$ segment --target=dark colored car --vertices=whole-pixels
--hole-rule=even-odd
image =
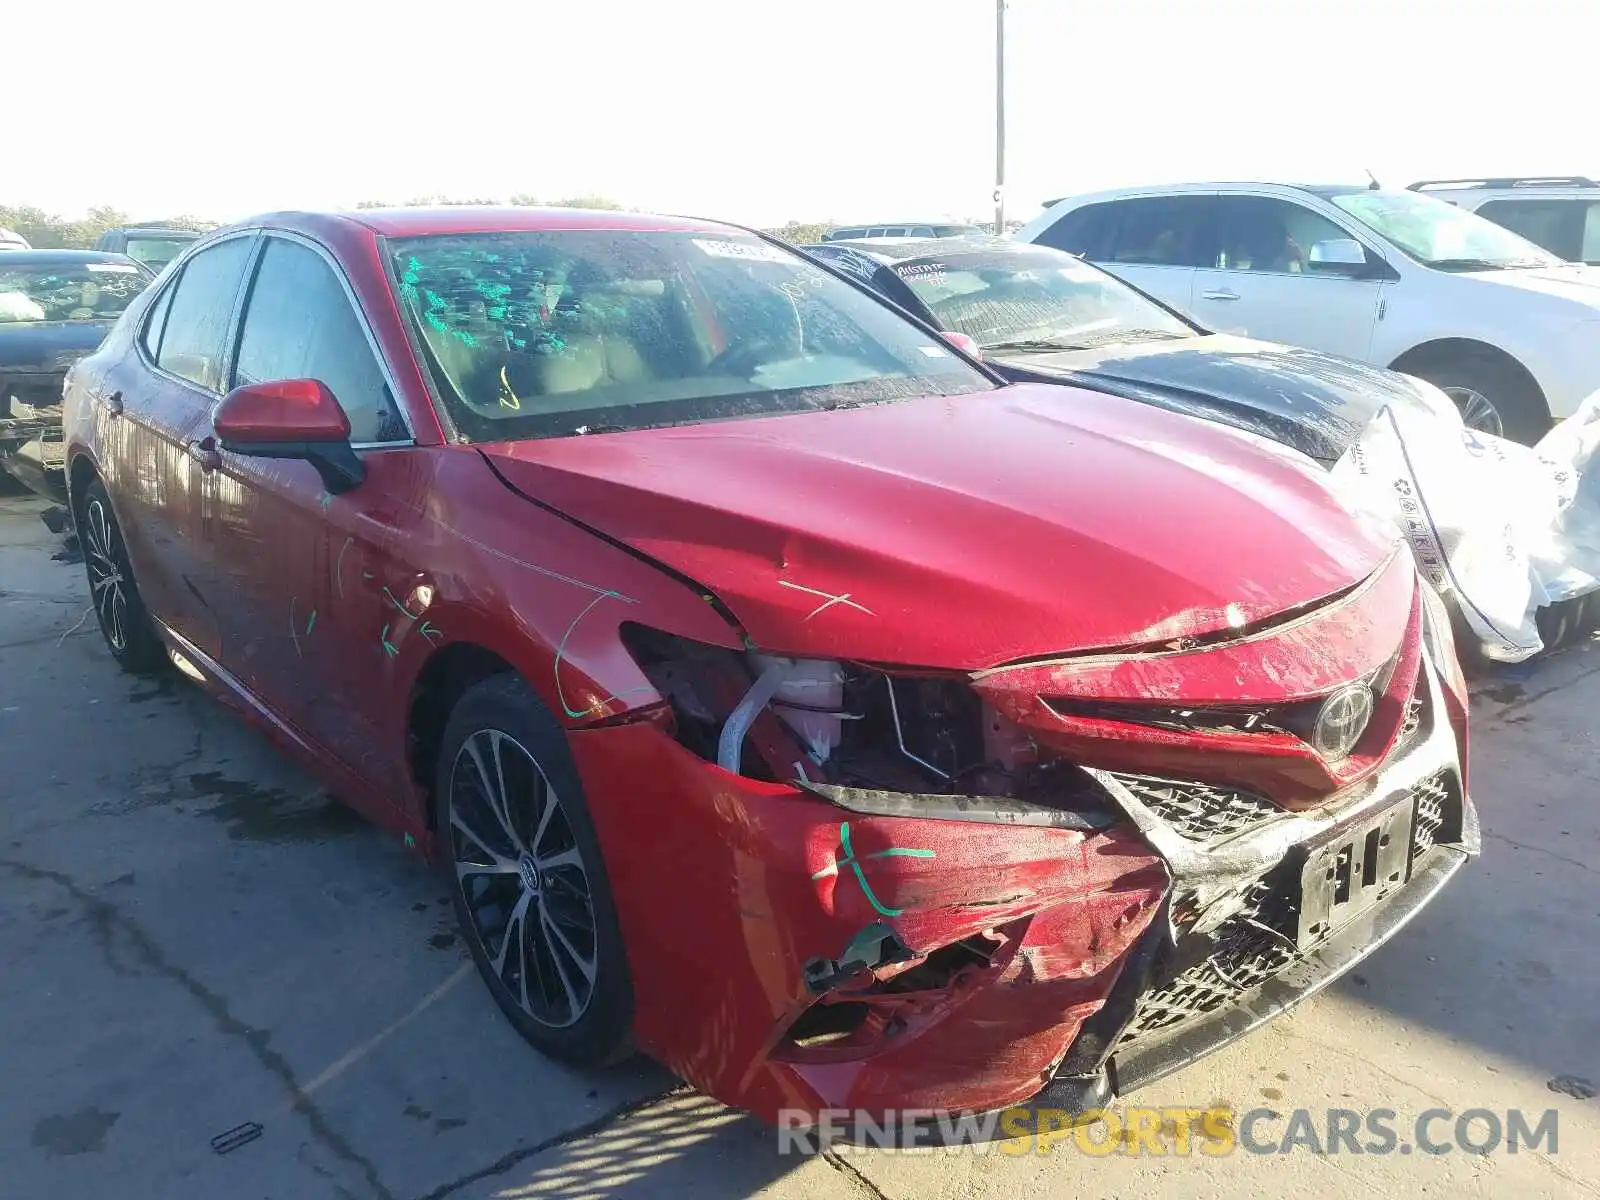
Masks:
[[[186,247],[201,236],[199,232],[156,225],[109,229],[97,239],[94,249],[128,255],[157,273]]]
[[[973,338],[986,360],[1007,377],[1016,381],[1069,382],[1216,421],[1278,440],[1331,467],[1382,405],[1420,407],[1452,420],[1455,409],[1435,386],[1396,372],[1318,351],[1208,333],[1123,281],[1071,255],[1043,246],[984,237],[913,242],[834,242],[802,247],[805,252],[854,276],[923,321]]]
[[[494,999],[528,1041],[564,1061],[596,1064],[637,1045],[709,1094],[759,1113],[994,1109],[1028,1100],[1098,1104],[1204,1054],[1319,989],[1399,928],[1478,848],[1466,777],[1466,693],[1439,606],[1399,539],[1353,520],[1315,467],[1278,445],[1112,395],[1003,381],[885,302],[781,245],[727,225],[630,213],[453,208],[268,216],[218,233],[185,252],[67,382],[70,482],[97,617],[113,655],[131,670],[171,662],[315,770],[331,790],[440,863],[466,942]]]
[[[58,500],[65,500],[61,415],[63,378],[72,364],[98,346],[117,318],[153,277],[147,269],[125,256],[91,251],[59,250],[18,250],[0,255],[0,467],[34,490]]]

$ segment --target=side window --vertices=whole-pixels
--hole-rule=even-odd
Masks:
[[[167,303],[155,361],[162,369],[216,393],[224,390],[225,341],[243,271],[252,245],[252,238],[236,237],[199,252],[183,266],[181,275],[174,282],[171,299]]]
[[[1154,265],[1192,267],[1203,265],[1203,256],[1199,248],[1205,215],[1212,198],[1204,195],[1135,198],[1106,205],[1115,210],[1115,226],[1108,231],[1106,247],[1101,253],[1103,261],[1136,265]]]
[[[333,269],[317,252],[297,242],[269,237],[249,297],[242,327],[235,371],[235,385],[293,379],[318,379],[332,392],[350,419],[352,443],[359,444],[410,439],[352,303]]]
[[[916,226],[909,229],[909,236],[916,237],[930,238],[935,236],[935,230],[930,226]]]
[[[1585,254],[1582,203],[1568,200],[1489,200],[1477,209],[1478,214],[1568,260],[1579,260]]]
[[[1600,203],[1589,203],[1584,205],[1585,215],[1579,260],[1587,264],[1600,264]]]
[[[163,333],[170,309],[172,298],[178,283],[178,278],[174,278],[163,290],[153,303],[146,318],[142,339],[145,351],[152,360],[157,360]]]
[[[1206,251],[1215,257],[1203,264],[1210,269],[1299,274],[1307,271],[1311,247],[1318,242],[1333,240],[1351,241],[1349,233],[1325,217],[1301,205],[1271,197],[1225,196],[1215,198],[1212,237]]]
[[[1092,260],[1104,257],[1108,231],[1111,227],[1117,206],[1110,204],[1092,204],[1070,211],[1042,231],[1036,239],[1038,243]]]

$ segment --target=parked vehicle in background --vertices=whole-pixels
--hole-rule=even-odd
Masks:
[[[31,249],[30,243],[19,234],[12,230],[0,226],[0,251]]]
[[[922,223],[913,223],[843,226],[827,231],[823,236],[824,241],[854,240],[866,238],[932,238],[963,237],[987,232],[975,225],[956,223]]]
[[[62,437],[62,392],[64,375],[73,363],[97,347],[121,313],[154,277],[145,267],[122,255],[77,250],[30,250],[9,252],[0,261],[0,468],[40,493],[59,500],[66,499]]]
[[[440,862],[466,942],[494,999],[531,1044],[584,1065],[642,1047],[706,1093],[774,1120],[780,1110],[992,1110],[1037,1096],[1078,1110],[1178,1068],[1322,987],[1403,925],[1479,847],[1466,781],[1466,694],[1439,604],[1396,537],[1352,519],[1309,463],[1266,441],[1110,395],[1002,381],[887,304],[784,246],[727,225],[630,213],[464,208],[274,215],[221,232],[187,251],[68,380],[70,479],[96,612],[113,656],[133,670],[165,659],[255,720],[346,799]]]
[[[127,255],[142,263],[157,273],[187,246],[201,236],[198,232],[155,225],[109,229],[97,239],[94,249]]]
[[[1057,247],[1101,265],[1209,328],[1328,351],[1420,376],[1451,394],[1471,427],[1530,444],[1600,386],[1600,278],[1487,220],[1417,191],[1270,184],[1184,184],[1104,192],[1055,202],[1017,234],[1019,239]]]
[[[1600,266],[1600,183],[1582,176],[1546,176],[1424,181],[1409,184],[1409,190],[1422,192],[1491,220],[1566,260]]]
[[[1433,384],[1338,355],[1208,332],[1104,270],[1049,246],[986,237],[958,240],[832,242],[801,249],[860,279],[888,299],[936,327],[971,337],[988,363],[1013,381],[1066,382],[1214,420],[1283,442],[1331,468],[1382,406],[1454,416],[1450,400]]]

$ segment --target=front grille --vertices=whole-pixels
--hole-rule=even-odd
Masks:
[[[1246,831],[1281,813],[1265,798],[1241,790],[1216,787],[1194,782],[1180,782],[1111,772],[1113,777],[1189,841],[1211,842]]]
[[[1133,1014],[1117,1038],[1116,1046],[1157,1035],[1164,1036],[1176,1027],[1229,1006],[1301,957],[1295,938],[1300,920],[1301,872],[1306,861],[1303,855],[1294,854],[1248,887],[1241,908],[1210,934],[1181,935],[1165,970],[1171,973],[1137,1000]],[[1447,767],[1414,787],[1410,861],[1414,865],[1437,845],[1461,838],[1463,814],[1460,786],[1455,772]]]
[[[1118,1039],[1120,1045],[1163,1031],[1230,1005],[1291,963],[1298,955],[1293,940],[1283,929],[1292,926],[1293,906],[1283,885],[1273,883],[1270,876],[1256,881],[1245,894],[1243,907],[1210,935],[1211,945],[1206,957],[1144,995]]]

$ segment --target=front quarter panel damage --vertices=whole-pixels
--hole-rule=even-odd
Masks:
[[[1160,908],[1168,885],[1165,867],[1128,827],[1097,831],[1012,826],[851,814],[787,784],[762,782],[721,770],[685,750],[657,723],[637,722],[574,732],[572,742],[601,839],[627,945],[636,998],[636,1035],[640,1045],[706,1092],[774,1120],[779,1108],[985,1108],[1020,1101],[1038,1090],[1087,1017],[1101,1006],[1128,951]],[[849,970],[851,946],[886,949],[877,968]],[[672,940],[657,938],[664,903],[680,916]],[[809,1041],[796,1032],[816,1026],[829,1036]],[[835,983],[820,998],[807,978]],[[852,1019],[835,1023],[832,1005]]]

